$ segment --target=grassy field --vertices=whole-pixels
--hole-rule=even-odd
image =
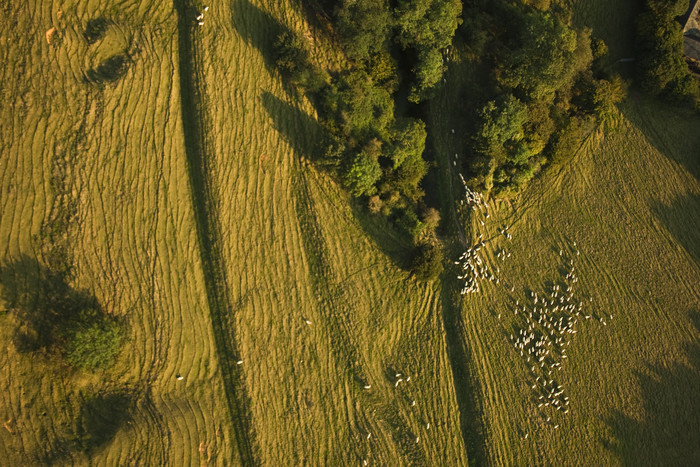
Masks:
[[[178,17],[169,3],[135,1],[109,5],[98,2],[3,2],[4,62],[2,92],[6,104],[2,110],[2,213],[0,217],[4,294],[41,287],[38,271],[73,265],[69,287],[93,297],[103,311],[128,322],[128,340],[116,366],[103,375],[71,371],[58,364],[17,350],[17,332],[22,330],[14,312],[3,314],[2,338],[7,351],[2,354],[2,415],[7,423],[0,440],[3,458],[14,465],[50,462],[83,463],[88,455],[100,464],[185,462],[189,463],[234,457],[234,444],[206,294],[206,279],[200,258],[182,125],[178,72]],[[86,431],[96,433],[91,441],[80,442]]]
[[[307,462],[339,464],[367,461],[383,463],[466,463],[449,363],[442,334],[438,291],[430,286],[418,285],[396,266],[406,253],[382,224],[362,213],[327,175],[309,163],[313,140],[319,133],[309,104],[301,104],[287,92],[269,59],[274,32],[285,26],[310,36],[302,11],[276,2],[252,3],[241,1],[210,8],[218,12],[196,42],[201,54],[199,83],[207,91],[204,107],[210,126],[211,186],[219,219],[221,250],[226,252],[223,263],[232,310],[232,327],[236,332],[250,406],[257,458],[267,465],[288,465]],[[314,43],[316,58],[328,64],[335,58],[324,53],[328,44]],[[411,381],[396,385],[396,373],[411,376]]]
[[[331,179],[306,161],[315,133],[314,118],[288,94],[270,63],[270,40],[280,25],[309,32],[301,11],[288,3],[211,2],[203,28],[193,20],[200,5],[135,1],[110,5],[80,2],[3,5],[7,47],[2,91],[7,103],[2,114],[2,270],[4,339],[2,415],[7,425],[0,436],[0,451],[12,464],[77,463],[213,464],[248,463],[283,465],[311,462],[466,463],[451,369],[445,348],[438,287],[415,284],[398,266],[407,252],[384,226],[355,206]],[[54,269],[65,271],[66,286],[128,324],[128,341],[115,366],[105,373],[74,372],[53,359],[19,351],[18,338],[24,328],[14,296],[32,296]],[[316,44],[317,59],[333,64],[327,45]]]
[[[0,336],[6,350],[0,357],[0,453],[7,464],[150,465],[360,465],[363,460],[379,465],[697,464],[700,413],[693,403],[700,380],[700,243],[699,120],[633,94],[608,127],[591,134],[565,171],[543,175],[524,196],[493,206],[489,218],[467,218],[455,208],[443,210],[451,261],[464,249],[454,224],[460,222],[467,243],[480,231],[492,236],[482,257],[499,268],[500,284],[488,283],[482,293],[461,298],[455,268],[450,266],[436,283],[419,284],[404,271],[408,247],[392,229],[353,201],[328,174],[313,164],[312,149],[320,130],[311,106],[284,85],[270,60],[272,39],[280,27],[296,30],[312,40],[314,60],[332,69],[338,64],[335,48],[294,1],[211,1],[200,28],[194,19],[204,4],[150,0],[67,2],[0,2],[4,41],[1,89],[5,104],[0,111]],[[578,292],[595,317],[614,316],[607,324],[581,320],[558,377],[572,401],[569,415],[538,410],[527,365],[508,341],[508,334],[523,323],[509,310],[560,280],[568,257],[576,261]],[[94,372],[72,370],[57,358],[26,349],[27,317],[52,306],[41,293],[49,279],[60,282],[66,299],[92,304],[127,324],[127,342],[112,369]],[[451,206],[462,194],[451,161],[462,143],[449,130],[460,125],[455,82],[463,64],[455,63],[427,121],[438,166],[443,206]],[[591,14],[606,42],[623,16]],[[511,225],[512,243],[498,236],[497,225]],[[500,247],[513,254],[505,262],[495,257]]]
[[[488,219],[481,210],[448,226],[454,233],[461,224],[470,245],[483,233],[486,245],[480,254],[500,281],[485,283],[481,292],[463,298],[460,325],[446,329],[452,340],[471,350],[462,354],[477,387],[479,417],[475,417],[470,432],[484,434],[474,442],[484,447],[480,464],[521,465],[536,462],[558,465],[688,465],[700,460],[697,408],[694,403],[700,378],[698,305],[700,301],[699,239],[700,207],[699,117],[644,99],[634,92],[611,124],[592,133],[566,169],[545,174],[522,196],[490,206]],[[517,303],[533,308],[532,291],[542,296],[555,284],[564,284],[570,261],[574,262],[579,281],[575,286],[575,300],[582,300],[590,320],[580,317],[560,369],[548,376],[563,386],[571,407],[568,414],[538,405],[540,392],[529,364],[509,341],[510,335],[524,328],[523,313],[513,314]],[[431,112],[431,126],[436,153],[449,156],[440,158],[440,172],[455,194],[463,192],[451,162],[454,154],[462,154],[462,136],[450,131],[461,126],[455,102],[466,103],[456,92],[469,64],[455,63]],[[507,224],[514,239],[508,241],[498,230]],[[457,242],[453,249],[457,257],[465,248]],[[504,260],[497,256],[502,248],[511,254]]]

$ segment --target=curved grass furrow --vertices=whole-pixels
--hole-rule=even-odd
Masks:
[[[122,458],[147,464],[166,464],[171,457],[199,459],[195,437],[183,430],[202,412],[211,421],[218,411],[218,399],[200,395],[193,401],[202,408],[178,415],[183,422],[164,417],[169,411],[162,393],[173,389],[177,369],[172,369],[173,350],[185,353],[184,366],[200,365],[192,357],[207,346],[209,332],[197,322],[194,339],[190,331],[183,348],[173,339],[171,323],[193,314],[186,308],[198,302],[202,289],[195,287],[178,298],[171,268],[161,266],[166,262],[176,270],[189,270],[185,277],[197,276],[197,264],[180,258],[179,242],[161,241],[165,238],[176,238],[180,232],[192,232],[192,224],[187,222],[188,200],[178,200],[177,189],[165,194],[173,176],[161,167],[174,165],[163,158],[174,148],[176,158],[180,150],[165,140],[177,140],[177,123],[165,114],[178,109],[177,100],[168,99],[172,73],[173,47],[158,49],[150,39],[153,31],[147,29],[133,37],[141,42],[141,50],[120,82],[99,87],[83,81],[86,62],[82,57],[93,52],[83,43],[82,28],[96,11],[68,2],[60,19],[55,4],[44,2],[36,18],[56,23],[60,40],[50,46],[45,42],[43,25],[32,25],[28,35],[33,41],[24,67],[35,80],[28,79],[26,113],[0,132],[3,141],[12,140],[16,157],[12,171],[0,164],[3,180],[11,172],[18,181],[17,202],[0,193],[3,205],[25,206],[8,226],[7,216],[0,216],[0,232],[8,233],[9,254],[33,252],[27,233],[51,216],[42,209],[43,198],[52,197],[47,181],[54,149],[59,143],[75,158],[66,174],[70,196],[79,201],[79,215],[73,228],[78,232],[71,248],[77,260],[76,285],[94,292],[109,312],[130,316],[130,340],[123,356],[128,358],[115,368],[117,386],[126,381],[135,382],[135,397],[142,401],[130,412],[132,430],[123,428],[94,455],[110,464],[123,464]],[[18,456],[36,452],[39,445],[68,452],[68,458],[81,464],[86,458],[61,445],[69,436],[60,424],[74,416],[78,407],[67,408],[62,400],[74,390],[69,379],[62,397],[53,386],[41,386],[36,400],[52,401],[46,418],[39,417],[36,403],[18,412],[22,426],[40,427],[43,419],[47,430],[36,429],[37,437],[27,437],[16,451]],[[139,28],[149,20],[123,21],[138,11],[160,15],[159,24],[175,25],[154,4],[145,9],[132,2],[109,13],[117,26],[107,32],[126,38],[131,27]],[[100,382],[83,375],[82,387],[88,395],[102,386]],[[214,437],[215,423],[206,425],[197,422],[191,426]],[[37,101],[50,101],[50,106],[41,111],[31,111]],[[3,408],[19,404],[21,399],[2,401]],[[162,254],[169,243],[175,246],[172,257]],[[173,212],[180,228],[175,229],[167,219]],[[215,393],[217,384],[215,375],[207,387]],[[230,457],[225,440],[221,452]],[[27,139],[27,129],[34,129],[36,134]],[[41,180],[34,187],[26,181]],[[21,379],[13,377],[14,384],[21,384]],[[37,63],[45,67],[39,74]],[[46,89],[47,99],[38,84]]]
[[[353,291],[351,300],[346,300],[359,313],[352,317],[356,335],[366,335],[376,333],[376,328],[368,327],[364,311],[369,303],[378,315],[395,317],[398,325],[386,323],[380,327],[390,330],[391,338],[380,337],[363,340],[363,346],[372,345],[365,351],[369,356],[371,372],[371,381],[378,391],[387,377],[384,368],[377,364],[386,360],[385,351],[400,357],[390,362],[396,369],[405,370],[416,380],[432,381],[435,387],[426,391],[417,391],[412,382],[405,390],[402,385],[396,390],[391,379],[389,392],[389,404],[373,397],[368,409],[371,413],[380,412],[382,418],[390,418],[395,425],[391,429],[392,436],[387,440],[382,433],[373,435],[382,437],[384,457],[389,464],[401,458],[415,462],[428,462],[423,453],[428,453],[434,446],[433,435],[416,445],[414,439],[416,435],[425,436],[433,433],[439,443],[442,432],[435,424],[441,417],[432,420],[432,432],[425,428],[425,423],[421,422],[420,409],[410,408],[411,397],[417,397],[421,402],[427,394],[427,402],[440,406],[451,399],[435,399],[429,395],[440,394],[439,388],[445,383],[440,377],[437,382],[428,376],[435,371],[428,362],[434,362],[428,355],[438,349],[422,347],[427,340],[424,329],[430,315],[427,310],[435,307],[433,288],[420,286],[417,291],[412,291],[408,281],[402,280],[389,287],[378,287],[381,275],[393,270],[383,271],[382,267],[371,268],[365,275],[352,278],[353,274],[346,271],[360,267],[366,249],[376,249],[371,243],[344,240],[343,247],[333,241],[342,239],[344,234],[335,224],[324,223],[324,236],[329,239],[328,249],[334,269],[339,269],[335,276],[345,275],[344,286],[345,291]],[[315,209],[324,219],[330,216],[329,212],[339,208],[327,198],[323,197]],[[453,452],[448,457],[443,450],[440,457],[453,464],[461,455]],[[341,218],[342,213],[334,213],[334,217]],[[400,455],[396,452],[396,447],[404,452]],[[360,228],[356,223],[351,221],[350,225]],[[434,453],[441,452],[436,447]],[[413,299],[407,304],[409,296]],[[419,292],[417,296],[413,298],[415,292]]]

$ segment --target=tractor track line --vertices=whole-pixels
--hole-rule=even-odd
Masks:
[[[199,249],[216,347],[239,457],[242,465],[256,465],[254,432],[252,428],[249,399],[245,390],[243,374],[233,360],[239,355],[232,325],[233,309],[228,291],[226,272],[221,246],[221,230],[215,206],[215,199],[209,178],[211,170],[207,153],[212,151],[207,145],[205,131],[206,109],[203,101],[205,93],[198,84],[197,73],[195,26],[192,20],[196,14],[196,8],[185,0],[174,0],[174,8],[178,17],[178,45],[181,110],[189,179],[193,200]]]

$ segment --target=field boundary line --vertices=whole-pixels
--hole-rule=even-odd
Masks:
[[[224,258],[221,248],[221,228],[216,209],[216,202],[210,179],[209,154],[214,151],[207,142],[205,131],[207,116],[205,101],[206,92],[203,87],[197,62],[197,42],[194,35],[196,8],[186,0],[173,0],[178,19],[178,49],[181,107],[187,164],[200,255],[215,343],[238,453],[242,465],[256,465],[255,443],[249,399],[245,387],[241,368],[234,360],[240,359],[232,321],[234,310],[231,304]]]

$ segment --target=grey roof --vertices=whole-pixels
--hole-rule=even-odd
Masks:
[[[684,38],[684,52],[685,56],[700,62],[700,39],[689,35]]]
[[[684,26],[684,35],[689,35],[694,36],[700,39],[700,0],[695,0],[693,5],[690,10],[688,18]]]

